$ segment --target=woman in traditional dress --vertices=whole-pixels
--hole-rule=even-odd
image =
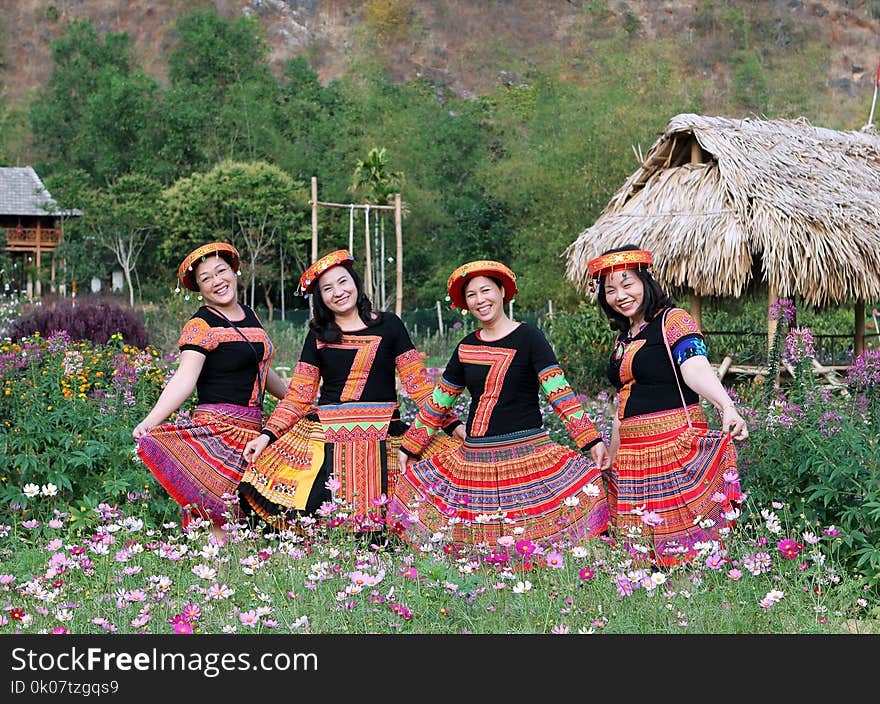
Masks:
[[[245,448],[245,457],[251,464],[238,487],[243,509],[254,512],[275,528],[286,529],[291,519],[332,508],[334,495],[348,519],[343,524],[354,532],[374,533],[384,526],[383,508],[397,476],[397,452],[406,424],[401,421],[395,381],[395,372],[409,396],[418,404],[431,394],[433,383],[401,320],[391,312],[374,312],[363,291],[360,277],[353,267],[353,256],[346,250],[337,250],[316,261],[301,275],[300,288],[305,296],[313,295],[313,314],[303,348],[284,399],[279,403],[263,429]],[[451,416],[443,421],[447,433],[464,435],[458,420]]]
[[[180,264],[177,276],[184,287],[199,294],[204,302],[185,325],[179,339],[180,358],[178,367],[151,411],[133,430],[138,454],[159,482],[184,509],[182,519],[184,527],[195,515],[211,521],[213,533],[220,538],[228,510],[236,518],[235,492],[246,465],[241,455],[247,442],[258,434],[262,426],[262,397],[265,389],[281,399],[287,386],[269,365],[275,350],[254,311],[237,300],[239,253],[231,244],[214,242],[195,249]],[[199,402],[191,417],[160,426],[196,389]]]
[[[599,305],[619,333],[611,356],[608,377],[617,390],[618,407],[612,430],[611,452],[613,461],[608,490],[612,521],[617,534],[631,538],[626,544],[639,546],[635,551],[659,565],[672,565],[693,557],[699,544],[718,539],[718,528],[728,526],[738,517],[741,494],[736,468],[737,456],[731,438],[741,440],[749,436],[746,423],[708,362],[706,346],[699,326],[686,311],[671,306],[670,299],[650,273],[651,253],[631,245],[608,251],[588,263],[588,273],[597,291]],[[710,431],[699,398],[704,398],[719,411],[723,432]]]
[[[500,537],[550,544],[557,540],[586,540],[606,531],[609,515],[600,473],[611,462],[602,438],[570,387],[544,334],[535,326],[510,320],[503,307],[517,292],[516,277],[508,267],[496,261],[472,261],[456,269],[448,279],[448,294],[453,306],[471,312],[482,327],[464,337],[456,347],[432,396],[421,406],[416,419],[404,437],[399,459],[401,471],[388,511],[408,526],[404,536],[417,544],[439,538],[458,548],[485,542],[495,548]],[[464,445],[454,450],[433,455],[428,446],[455,400],[467,388],[471,399]],[[579,449],[590,457],[553,442],[543,426],[538,392],[542,391]]]

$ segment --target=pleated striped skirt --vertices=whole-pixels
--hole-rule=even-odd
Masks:
[[[552,442],[543,429],[531,429],[505,435],[467,439],[463,445],[453,451],[434,455],[412,465],[397,481],[388,510],[390,515],[404,525],[404,538],[416,544],[437,539],[462,547],[483,543],[496,548],[498,539],[506,536],[549,544],[558,540],[577,541],[592,538],[608,528],[609,513],[600,472],[591,458]]]
[[[184,526],[196,515],[223,526],[227,519],[224,514],[229,513],[234,520],[241,517],[235,500],[237,488],[245,469],[242,453],[246,444],[261,431],[262,415],[260,408],[226,404],[199,404],[189,419],[160,425],[138,440],[137,453],[140,458],[175,501],[183,507],[182,521]]]
[[[741,493],[737,472],[737,454],[729,435],[709,429],[704,411],[698,404],[688,406],[693,427],[689,429],[684,408],[624,418],[620,425],[620,447],[615,457],[608,488],[609,505],[615,535],[628,545],[635,556],[641,556],[658,565],[674,565],[692,558],[700,544],[719,539],[718,529],[731,526],[737,517]]]

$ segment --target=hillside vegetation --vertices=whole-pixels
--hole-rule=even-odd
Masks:
[[[405,306],[430,306],[441,294],[449,269],[466,257],[499,257],[521,273],[520,305],[531,310],[547,303],[571,309],[579,297],[561,276],[563,248],[594,221],[612,193],[637,165],[633,148],[645,150],[675,113],[698,112],[731,116],[805,117],[816,125],[856,130],[867,121],[880,45],[879,2],[646,2],[422,2],[415,0],[371,0],[364,3],[273,0],[133,3],[57,1],[2,3],[2,104],[0,108],[0,164],[33,164],[65,205],[102,204],[123,176],[149,179],[144,188],[180,189],[178,182],[229,163],[264,163],[294,180],[294,217],[257,262],[257,296],[278,304],[278,245],[294,270],[308,258],[308,181],[317,176],[322,201],[381,200],[384,183],[352,184],[357,163],[384,149],[383,178],[398,174],[405,203]],[[179,246],[204,238],[208,231],[183,225],[165,210],[149,213],[151,242],[137,264],[138,296],[155,299],[167,290]],[[62,277],[80,279],[96,266],[81,248],[90,226],[88,219],[69,231]],[[321,250],[348,243],[349,213],[321,211]],[[113,248],[107,246],[105,268],[114,266]],[[213,235],[237,237],[214,224]]]

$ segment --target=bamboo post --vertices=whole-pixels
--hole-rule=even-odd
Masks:
[[[772,347],[777,327],[777,321],[771,314],[773,305],[777,302],[778,296],[774,285],[770,282],[768,292],[768,314],[767,323],[768,345],[768,353]]]
[[[442,315],[442,307],[441,303],[438,299],[436,302],[436,308],[438,323],[438,331],[440,335],[444,335],[444,331]]]
[[[312,216],[312,231],[311,254],[311,262],[314,263],[318,257],[318,201],[317,178],[313,176],[311,179],[311,194]]]
[[[696,323],[698,327],[702,330],[702,300],[699,295],[692,291],[690,297],[690,308],[689,313]]]
[[[865,348],[865,301],[862,299],[856,299],[854,312],[855,318],[854,353],[854,357],[863,353]]]
[[[396,295],[395,312],[399,318],[402,312],[403,288],[403,254],[402,231],[401,202],[401,197],[400,193],[395,193],[395,217],[396,249]]]
[[[552,300],[548,299],[548,316],[551,320],[553,317],[553,307]]]
[[[371,259],[370,224],[370,208],[368,204],[365,210],[365,274],[364,278],[365,284],[365,295],[373,302],[372,270]]]
[[[284,269],[284,265],[283,246],[279,244],[280,275],[280,286],[281,308],[281,318],[283,322],[285,319],[285,295],[284,286],[285,282]]]
[[[724,378],[728,372],[732,364],[733,359],[729,356],[725,356],[718,368],[717,374],[719,381],[723,381]]]
[[[386,269],[385,271],[386,255],[385,222],[384,214],[380,223],[380,237],[381,249],[380,270],[381,292],[381,310],[387,310]]]

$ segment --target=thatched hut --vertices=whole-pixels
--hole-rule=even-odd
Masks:
[[[666,286],[687,288],[692,292],[691,313],[700,318],[700,296],[741,296],[753,279],[766,283],[771,304],[778,297],[799,296],[812,305],[855,301],[855,352],[864,349],[864,302],[880,300],[880,138],[874,130],[838,131],[811,126],[806,119],[788,120],[731,119],[682,113],[671,119],[664,133],[648,151],[640,167],[615,194],[598,219],[567,248],[567,277],[581,290],[587,289],[587,262],[606,249],[633,242],[654,252],[656,277]],[[772,337],[776,324],[768,320],[768,333]]]

